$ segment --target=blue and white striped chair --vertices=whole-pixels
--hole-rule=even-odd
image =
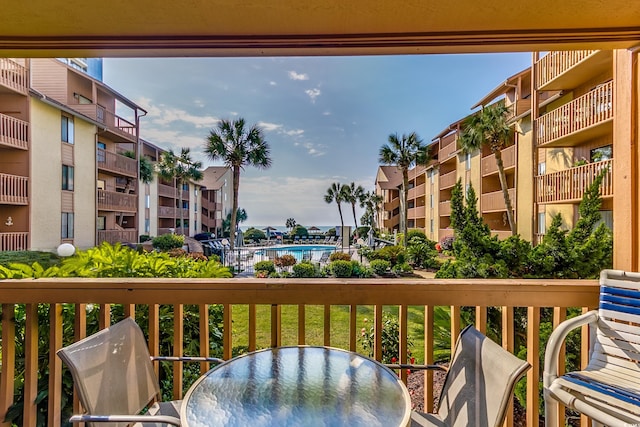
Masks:
[[[554,330],[546,347],[543,378],[544,388],[546,426],[557,426],[557,406],[553,402],[558,402],[589,417],[594,421],[609,426],[640,425],[640,273],[632,273],[614,270],[603,270],[600,277],[600,298],[599,309],[565,321]],[[588,365],[584,370],[573,372],[558,376],[558,358],[562,343],[570,331],[585,324],[590,325],[590,356]]]

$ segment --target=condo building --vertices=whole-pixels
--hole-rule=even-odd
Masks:
[[[201,186],[202,224],[201,231],[213,233],[217,236],[223,236],[223,221],[232,210],[233,184],[233,176],[231,168],[223,166],[214,166],[206,168],[203,172],[203,178],[199,183]]]

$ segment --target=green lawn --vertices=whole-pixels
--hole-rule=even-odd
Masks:
[[[424,306],[410,306],[408,314],[409,332],[409,339],[414,344],[410,350],[417,363],[422,363],[424,359]],[[345,349],[349,349],[349,306],[331,306],[331,346]],[[323,322],[324,310],[323,306],[315,306],[307,305],[306,310],[306,328],[305,337],[307,345],[323,345]],[[248,346],[248,305],[234,305],[232,309],[233,315],[233,347]],[[297,345],[298,323],[298,307],[294,305],[284,305],[282,309],[282,345]],[[258,305],[256,311],[256,342],[258,348],[266,348],[270,346],[270,335],[271,307],[267,305]],[[356,319],[358,337],[360,329],[366,325],[364,319],[373,320],[374,313],[373,306],[358,306]],[[397,307],[385,306],[382,310],[395,316],[399,313]],[[366,355],[360,342],[358,342],[357,351]]]

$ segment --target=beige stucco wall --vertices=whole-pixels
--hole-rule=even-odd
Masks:
[[[516,195],[517,199],[516,206],[517,231],[524,240],[533,241],[533,202],[534,180],[532,176],[534,169],[533,164],[532,135],[530,115],[520,121],[518,138],[517,155]]]
[[[32,97],[31,104],[32,139],[31,160],[31,246],[32,250],[53,250],[61,243],[61,193],[61,184],[62,162],[60,134],[61,111]],[[80,248],[85,248],[95,245],[95,126],[74,117],[74,189],[73,193],[74,205],[74,245]]]

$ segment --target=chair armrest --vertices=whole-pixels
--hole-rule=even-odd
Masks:
[[[222,363],[226,361],[218,358],[208,357],[195,357],[183,356],[179,357],[175,356],[151,356],[151,361],[157,361],[180,362],[180,361],[187,362],[209,362]]]
[[[179,419],[175,417],[164,415],[93,415],[85,414],[83,415],[74,415],[68,420],[72,423],[87,422],[93,422],[97,423],[104,422],[117,422],[138,423],[136,422],[145,423],[163,423],[181,427],[181,423]]]
[[[426,365],[404,364],[383,364],[388,368],[393,370],[398,369],[422,370],[438,370],[445,371],[449,370],[444,366],[436,365]]]
[[[595,323],[598,319],[598,312],[594,310],[564,321],[557,326],[550,336],[546,346],[545,352],[543,378],[544,388],[548,388],[558,375],[558,360],[561,347],[563,343],[570,331],[586,324]]]

